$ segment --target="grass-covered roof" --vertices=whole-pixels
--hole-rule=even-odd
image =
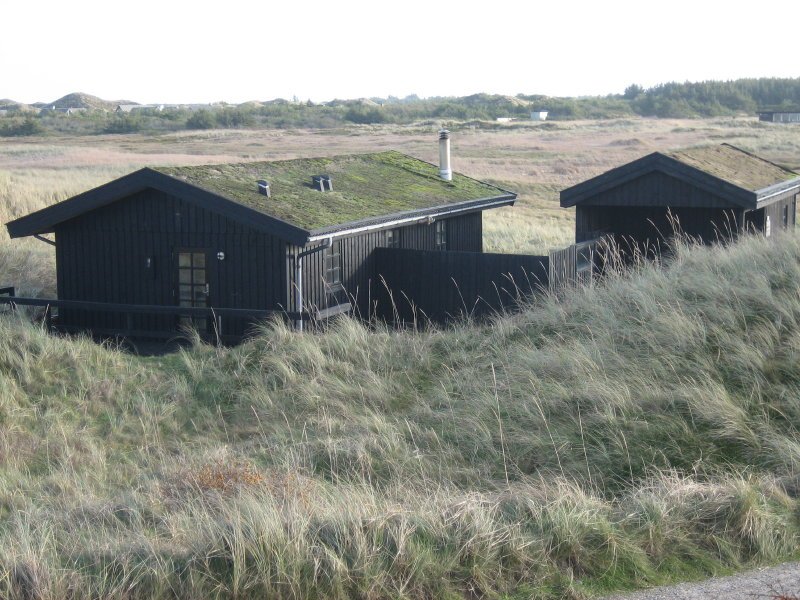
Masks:
[[[394,151],[309,159],[178,167],[156,167],[157,171],[219,195],[257,211],[310,231],[387,215],[469,201],[511,195],[500,188],[457,174],[448,182],[440,179],[437,166]],[[322,192],[312,186],[312,176],[330,174],[334,190]],[[268,180],[272,192],[269,198],[258,193],[257,181],[261,179]]]
[[[672,158],[684,164],[698,169],[713,176],[744,189],[755,192],[764,188],[800,177],[798,174],[728,144],[723,144],[686,149],[667,153]]]

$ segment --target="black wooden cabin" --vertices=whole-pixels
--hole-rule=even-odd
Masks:
[[[58,300],[121,305],[265,310],[295,314],[297,320],[349,312],[366,317],[373,314],[380,278],[375,269],[374,249],[381,248],[482,252],[482,210],[513,204],[515,194],[456,173],[449,182],[440,177],[436,166],[396,152],[326,158],[185,167],[146,168],[7,224],[11,237],[55,235]],[[223,319],[140,312],[128,316],[105,310],[98,312],[66,304],[59,309],[58,324],[64,330],[87,330],[102,334],[137,333],[172,335],[181,323],[192,323],[201,330],[221,327],[226,335],[241,336],[253,320],[235,316]]]
[[[767,235],[779,229],[794,228],[797,202],[800,197],[800,175],[729,144],[721,144],[666,153],[656,152],[614,169],[562,191],[560,197],[561,207],[576,207],[576,242],[580,243],[604,235],[613,235],[623,247],[634,245],[651,248],[672,235],[676,228],[685,234],[709,243],[748,230],[760,231]]]

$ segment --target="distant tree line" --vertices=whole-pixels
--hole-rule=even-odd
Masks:
[[[532,110],[549,110],[549,120],[600,119],[640,115],[659,117],[707,117],[754,113],[758,109],[800,109],[800,79],[760,78],[729,81],[710,81],[695,83],[665,83],[646,89],[636,84],[629,85],[622,94],[593,97],[562,98],[521,94],[514,96],[479,94],[459,98],[441,97],[422,99],[416,96],[380,98],[322,103],[277,100],[273,102],[223,106],[199,110],[177,109],[143,109],[127,113],[88,111],[75,115],[47,113],[21,115],[12,111],[0,118],[0,136],[18,136],[49,132],[78,134],[125,133],[143,132],[148,133],[226,128],[330,128],[351,124],[405,124],[429,121],[495,121],[499,116],[527,120]]]
[[[710,81],[695,83],[666,83],[644,90],[636,86],[629,87],[625,93],[633,111],[638,115],[665,117],[700,117],[721,116],[742,113],[753,113],[759,109],[800,109],[800,79],[759,78],[728,81]]]

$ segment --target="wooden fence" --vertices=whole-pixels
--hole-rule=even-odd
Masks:
[[[374,306],[376,316],[391,322],[417,322],[429,320],[440,323],[459,316],[471,316],[478,317],[512,308],[522,300],[547,287],[548,256],[540,256],[379,248],[375,252],[375,266],[379,289]]]
[[[590,284],[603,265],[603,252],[607,245],[606,238],[597,238],[592,240],[574,244],[562,249],[553,250],[549,253],[548,270],[548,286],[551,291],[558,291],[568,287]]]

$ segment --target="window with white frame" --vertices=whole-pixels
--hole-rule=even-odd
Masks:
[[[341,304],[344,300],[345,296],[342,281],[342,265],[341,242],[336,239],[329,248],[325,250],[325,281],[327,301],[329,306]]]
[[[447,250],[447,220],[438,220],[434,222],[435,231],[434,246],[436,250]]]
[[[391,229],[386,231],[386,248],[401,248],[401,229],[397,228],[395,229]]]

